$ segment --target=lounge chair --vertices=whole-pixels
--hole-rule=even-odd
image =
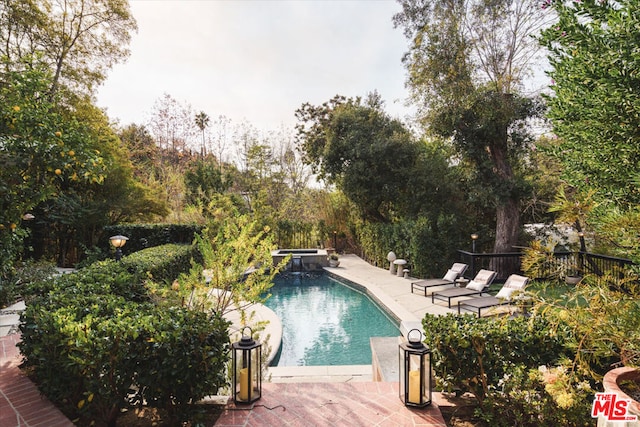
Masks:
[[[460,314],[462,310],[471,311],[477,314],[480,318],[482,310],[499,306],[511,304],[513,302],[512,293],[524,290],[529,281],[528,277],[512,274],[508,278],[496,296],[490,296],[474,298],[458,302],[458,314]]]
[[[462,263],[454,263],[444,276],[440,280],[440,278],[425,279],[414,282],[411,283],[411,292],[413,293],[414,289],[420,289],[424,292],[425,298],[427,295],[427,288],[446,285],[455,284],[455,281],[462,276],[467,269],[469,265]]]
[[[435,303],[435,299],[443,300],[447,300],[449,309],[451,306],[451,299],[466,296],[481,295],[487,291],[497,274],[495,271],[481,269],[471,281],[463,288],[453,288],[431,293],[432,299],[432,303]]]

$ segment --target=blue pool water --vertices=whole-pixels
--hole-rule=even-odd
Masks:
[[[370,337],[386,337],[399,335],[398,328],[369,297],[325,274],[313,275],[286,274],[277,277],[271,290],[272,295],[265,304],[275,312],[283,323],[283,337],[279,357],[276,357],[272,365],[281,366],[359,365],[371,363]]]

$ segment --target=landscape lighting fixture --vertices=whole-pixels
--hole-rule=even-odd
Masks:
[[[432,382],[431,367],[431,351],[426,347],[422,341],[422,332],[417,329],[413,329],[407,333],[407,342],[402,342],[399,346],[399,351],[400,399],[406,406],[410,407],[423,408],[431,404],[432,400],[431,393]]]
[[[242,336],[240,340],[232,344],[232,393],[235,404],[250,404],[261,398],[262,383],[261,378],[261,344],[253,339],[251,328],[245,327],[242,331]],[[248,329],[249,335],[243,333]]]
[[[120,235],[118,235],[110,237],[110,241],[113,247],[117,249],[115,255],[116,261],[120,261],[122,257],[122,250],[121,248],[125,245],[127,240],[128,240],[128,237]]]

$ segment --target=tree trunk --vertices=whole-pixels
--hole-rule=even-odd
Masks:
[[[496,211],[496,235],[494,249],[494,253],[513,252],[513,247],[517,242],[520,223],[520,213],[518,208],[519,204],[517,200],[511,199],[507,199],[497,206]]]

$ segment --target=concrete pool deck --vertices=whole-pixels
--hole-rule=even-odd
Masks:
[[[339,267],[325,268],[328,273],[338,276],[366,289],[367,293],[399,321],[401,333],[405,336],[410,329],[417,329],[422,330],[421,320],[426,313],[441,315],[448,313],[457,313],[457,309],[447,307],[446,303],[439,301],[432,303],[430,298],[418,293],[411,293],[411,283],[415,278],[406,279],[392,274],[387,270],[371,265],[356,255],[341,255]],[[371,381],[373,377],[371,365],[350,365],[346,366],[299,367],[269,367],[269,373],[272,382],[347,381]],[[273,338],[280,335],[276,328],[268,328],[268,332],[272,338],[270,342],[275,347],[277,341]],[[444,286],[431,288],[432,291],[448,288]],[[353,375],[348,375],[351,369]]]

